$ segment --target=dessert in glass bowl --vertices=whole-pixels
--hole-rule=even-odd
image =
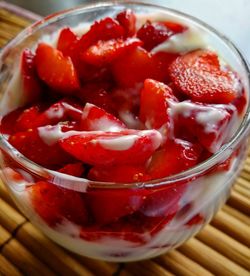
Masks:
[[[245,156],[249,131],[249,82],[247,65],[241,55],[231,43],[215,31],[203,23],[182,13],[153,5],[111,2],[81,7],[50,16],[28,28],[7,45],[1,55],[1,141],[1,175],[11,195],[22,212],[51,239],[70,250],[89,257],[111,261],[131,261],[154,257],[180,245],[207,224],[227,197]]]

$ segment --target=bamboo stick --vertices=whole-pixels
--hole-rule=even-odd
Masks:
[[[250,175],[250,164],[246,163],[245,162],[243,169],[244,170]]]
[[[130,273],[134,276],[153,276],[151,275],[158,276],[171,276],[175,275],[166,270],[156,263],[151,260],[146,260],[148,261],[144,261],[127,263],[126,262],[124,270],[129,272]]]
[[[224,205],[221,209],[230,215],[234,217],[247,225],[250,226],[250,217],[249,217],[246,215],[240,212],[236,209],[233,208],[228,205]]]
[[[1,209],[0,216],[0,224],[4,226],[8,231],[12,233],[22,224],[26,222],[26,220],[24,216],[23,216],[19,213],[7,203],[3,200],[0,197],[0,211]]]
[[[0,254],[0,275],[4,275],[5,276],[9,275],[14,276],[20,276],[22,275],[20,271],[18,271],[18,269],[9,262],[10,261],[5,258],[5,257]]]
[[[250,252],[248,248],[242,244],[212,226],[208,225],[195,237],[217,251],[230,259],[236,263],[249,270],[250,270],[250,264],[249,260],[250,256]]]
[[[96,275],[109,276],[115,274],[119,267],[119,264],[117,263],[113,263],[102,261],[96,260],[89,258],[77,255],[78,254],[70,254],[85,266]]]
[[[176,275],[184,276],[188,275],[201,276],[199,275],[205,276],[209,276],[213,275],[213,274],[198,264],[181,253],[175,250],[171,250],[168,254],[158,257],[155,261],[164,267],[168,269]]]
[[[84,275],[88,276],[93,275],[90,271],[70,256],[65,251],[50,240],[46,237],[39,231],[30,223],[28,222],[19,229],[16,234],[16,238],[24,244],[29,250],[50,267],[54,269],[57,274],[64,275]]]
[[[198,240],[194,238],[192,238],[179,248],[178,250],[193,260],[201,265],[208,270],[217,275],[222,275],[233,276],[238,275],[245,276],[249,276],[248,271],[241,267],[237,264],[222,255],[209,247]]]
[[[250,182],[246,180],[243,178],[239,177],[236,181],[237,185],[239,185],[245,187],[246,189],[250,189]]]
[[[0,18],[2,21],[6,21],[10,23],[21,27],[21,28],[25,28],[27,26],[31,23],[29,20],[25,19],[24,18],[9,12],[8,11],[4,9],[0,9]]]
[[[243,167],[243,169],[240,174],[240,177],[244,178],[246,181],[250,182],[250,176],[249,172],[247,172]]]
[[[217,214],[211,222],[211,226],[212,225],[221,230],[225,233],[247,246],[249,246],[250,245],[250,241],[249,228],[246,224],[243,223],[239,220],[225,212],[221,210],[221,211],[217,213]]]
[[[248,215],[249,214],[250,206],[250,200],[243,196],[237,192],[233,190],[231,192],[231,196],[229,198],[227,202],[227,204],[235,208]]]
[[[16,240],[13,238],[7,243],[6,243],[2,249],[2,255],[4,256],[12,262],[18,269],[26,275],[34,275],[39,276],[37,275],[45,276],[43,275],[49,276],[56,275],[55,273],[42,263],[34,256],[24,247]]]
[[[250,201],[250,189],[244,187],[239,185],[234,185],[233,189],[240,194],[245,197]]]
[[[15,208],[16,208],[16,206],[9,194],[6,188],[0,178],[0,198],[1,198],[5,201],[10,205]]]
[[[11,234],[5,229],[0,225],[0,250],[3,245],[4,247],[4,243],[5,245],[11,238]]]

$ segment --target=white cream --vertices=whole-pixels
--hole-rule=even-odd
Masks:
[[[122,151],[127,150],[133,147],[133,146],[138,139],[138,136],[136,135],[126,135],[128,136],[123,136],[115,138],[109,139],[98,139],[98,143],[104,148],[110,150]]]

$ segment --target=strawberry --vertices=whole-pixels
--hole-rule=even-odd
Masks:
[[[126,38],[127,37],[130,37],[134,35],[136,31],[136,17],[132,10],[128,9],[127,9],[117,14],[116,19],[124,29]]]
[[[63,29],[62,29],[59,35],[58,41],[57,44],[57,49],[62,52],[64,56],[68,56],[72,57],[72,55],[76,46],[76,45],[79,40],[75,33],[69,28],[67,27]]]
[[[88,178],[92,180],[108,182],[129,183],[138,182],[142,182],[146,181],[150,179],[148,175],[146,174],[145,167],[143,166],[138,166],[125,165],[121,166],[111,166],[107,167],[99,166],[92,167],[88,174]]]
[[[62,54],[62,52],[45,43],[39,43],[36,51],[36,55],[35,59],[36,63],[36,67],[39,77],[48,85],[53,89],[60,93],[65,94],[70,94],[79,88],[79,83],[77,75],[73,64],[71,58]]]
[[[171,88],[163,83],[150,79],[145,79],[143,88],[141,91],[141,95],[140,114],[139,118],[145,125],[149,129],[153,128],[158,129],[165,125],[166,127],[166,131],[169,131],[170,127],[170,122],[168,108],[169,110],[169,101],[177,102],[178,101],[173,94]]]
[[[111,114],[110,114],[103,109],[96,106],[92,104],[87,103],[84,108],[83,110],[83,114],[81,120],[81,126],[80,126],[82,130],[86,130],[93,131],[97,130],[106,131],[111,131],[109,132],[115,131],[115,132],[126,128],[125,124],[123,123],[117,118]]]
[[[113,103],[111,97],[107,91],[110,87],[110,84],[107,82],[100,82],[96,83],[94,82],[92,83],[88,83],[82,86],[77,96],[85,103],[90,103],[95,105],[107,111],[108,112],[112,113],[114,112],[113,107]]]
[[[36,71],[35,60],[35,56],[30,49],[26,49],[22,52],[21,59],[21,74],[23,85],[23,98],[25,99],[25,103],[31,103],[36,101],[39,100],[42,94],[42,85],[39,79]]]
[[[192,217],[185,225],[189,226],[190,227],[194,225],[197,225],[202,224],[206,221],[205,220],[204,216],[198,213],[198,214]]]
[[[147,191],[143,189],[113,189],[101,190],[93,190],[88,192],[86,196],[86,200],[96,223],[103,225],[106,224],[116,222],[120,218],[127,215],[130,215],[139,209],[142,205],[144,201]]]
[[[183,101],[183,102],[172,104],[171,111],[172,117],[174,121],[174,125],[175,135],[179,137],[194,141],[194,137],[207,151],[214,153],[218,151],[224,142],[225,143],[230,138],[231,134],[231,130],[234,126],[236,113],[236,108],[232,105],[216,105],[196,103],[189,101]]]
[[[65,166],[58,170],[59,172],[70,175],[77,177],[81,177],[82,176],[84,172],[84,168],[82,163],[78,162],[79,163],[74,163],[65,165]]]
[[[154,130],[139,131],[135,130],[124,130],[119,132],[101,132],[97,133],[91,132],[86,132],[82,134],[72,136],[60,140],[59,142],[61,146],[65,151],[79,160],[92,165],[102,165],[107,166],[125,164],[141,164],[145,162],[161,144],[161,134]]]
[[[120,38],[119,39],[115,39],[104,41],[100,40],[95,44],[91,46],[85,51],[82,53],[81,58],[86,62],[93,65],[100,67],[111,63],[120,56],[122,55],[131,49],[136,48],[134,47],[142,45],[142,43],[139,39],[135,38],[128,38],[124,40]]]
[[[13,134],[15,131],[15,127],[14,127],[19,116],[22,114],[23,110],[21,109],[17,109],[13,111],[4,116],[1,120],[0,128],[0,132],[4,134]]]
[[[230,103],[235,99],[241,90],[241,86],[238,79],[232,71],[228,70],[224,71],[220,69],[218,58],[216,54],[207,50],[197,50],[183,55],[177,58],[168,68],[171,79],[176,87],[185,94],[189,96],[193,101],[197,101],[205,103]]]
[[[40,181],[27,188],[31,201],[35,210],[42,219],[50,226],[55,226],[64,220],[68,220],[72,222],[81,225],[87,224],[88,216],[86,209],[83,199],[81,197],[80,193],[70,190],[59,187],[54,184],[44,181]]]
[[[170,21],[162,22],[153,22],[147,21],[137,32],[137,37],[143,41],[143,48],[147,50],[148,51],[150,51],[155,47],[165,41],[171,36],[175,34],[180,33],[186,30],[187,28],[179,23],[175,23]]]
[[[198,163],[201,152],[200,146],[191,143],[180,139],[171,140],[167,141],[164,147],[153,154],[152,158],[147,170],[148,174],[154,179],[166,177],[175,174],[179,173],[190,168],[194,166]]]
[[[38,129],[29,129],[28,131],[18,132],[14,134],[9,137],[9,142],[19,151],[25,156],[34,162],[46,167],[52,167],[66,163],[68,163],[73,159],[69,155],[62,150],[58,144],[49,145],[44,142],[39,135]]]

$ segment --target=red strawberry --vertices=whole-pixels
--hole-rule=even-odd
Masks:
[[[18,132],[14,134],[9,137],[9,142],[19,151],[28,158],[34,162],[47,167],[51,167],[64,164],[64,163],[68,163],[73,160],[69,155],[62,150],[58,144],[49,145],[44,142],[39,135],[38,129],[29,129],[28,131]]]
[[[173,140],[169,140],[163,148],[155,152],[153,155],[147,171],[150,176],[155,179],[166,177],[175,174],[179,173],[190,168],[194,166],[198,163],[201,152],[200,146],[191,143],[180,139]]]
[[[131,49],[136,48],[134,47],[142,45],[142,43],[139,39],[135,38],[128,38],[125,40],[118,38],[120,39],[116,39],[105,41],[100,40],[95,44],[90,47],[85,51],[82,53],[81,58],[88,63],[99,67],[109,64],[122,55]]]
[[[189,140],[194,140],[193,138],[197,139],[204,148],[210,152],[214,153],[218,151],[224,142],[225,143],[230,138],[231,134],[231,130],[234,128],[236,112],[237,112],[235,107],[231,105],[211,105],[198,103],[194,103],[190,101],[183,101],[183,102],[172,104],[171,111],[172,116],[174,123],[175,135],[178,137],[185,138]]]
[[[106,167],[98,166],[94,167],[89,171],[88,178],[92,180],[107,182],[129,183],[138,182],[142,182],[146,181],[150,179],[148,175],[146,174],[145,167],[143,166],[138,166],[124,165],[122,166],[114,166]]]
[[[194,225],[198,225],[204,223],[205,219],[204,218],[201,214],[198,213],[198,214],[192,217],[185,225],[191,226],[190,227]]]
[[[220,68],[218,58],[216,54],[207,50],[199,50],[191,52],[179,57],[170,65],[169,70],[170,77],[177,88],[185,94],[189,96],[192,100],[207,103],[231,103],[237,96],[241,88],[240,82],[233,72],[229,70],[223,72]]]
[[[67,27],[63,29],[62,29],[59,36],[57,44],[57,49],[62,52],[64,56],[69,56],[71,57],[75,49],[76,45],[79,40],[75,33],[69,28]]]
[[[86,163],[93,165],[102,165],[106,166],[122,164],[141,164],[145,162],[161,144],[161,137],[160,133],[154,130],[139,131],[135,130],[125,130],[118,132],[101,132],[97,133],[87,132],[83,134],[76,135],[60,140],[59,143],[64,150],[76,158]]]
[[[65,165],[64,167],[58,170],[59,172],[70,175],[78,177],[81,177],[84,172],[84,168],[82,163],[78,162],[79,163],[74,163]]]
[[[35,64],[35,55],[29,49],[25,49],[22,53],[21,60],[21,75],[23,83],[23,97],[25,101],[25,103],[29,103],[37,101],[40,97],[42,93],[42,85],[37,75]]]
[[[68,220],[72,222],[77,224],[82,225],[86,224],[88,219],[87,213],[83,199],[81,197],[80,193],[70,190],[59,187],[54,184],[44,181],[40,181],[31,186],[28,187],[27,190],[30,196],[33,206],[35,210],[41,218],[45,220],[47,224],[51,226],[55,226],[61,222]]]
[[[168,21],[164,22],[152,22],[148,21],[138,30],[137,35],[137,37],[141,39],[144,43],[143,48],[144,48],[149,51],[151,50],[158,45],[165,41],[171,36],[177,33],[180,33],[186,30],[187,28],[181,24]]]
[[[13,111],[4,116],[1,120],[0,128],[0,132],[4,134],[13,134],[15,131],[15,127],[14,127],[18,118],[23,111],[22,109],[17,109]]]
[[[106,131],[118,131],[126,128],[125,124],[124,124],[117,118],[111,114],[110,114],[103,109],[96,106],[92,104],[87,103],[84,108],[83,110],[83,114],[81,120],[81,126],[80,126],[82,130],[86,130],[93,131],[97,130]]]
[[[134,35],[136,31],[136,17],[132,10],[128,9],[127,9],[117,14],[116,19],[124,29],[125,31],[125,35],[126,37],[130,37]]]
[[[169,102],[176,102],[177,100],[173,94],[171,88],[164,84],[151,79],[146,79],[144,83],[144,87],[141,91],[140,117],[140,119],[145,125],[149,129],[153,128],[158,129],[165,125],[166,127],[166,131],[169,131],[170,127],[170,122],[168,108],[169,110]],[[169,134],[166,135],[169,136]]]
[[[111,97],[106,90],[110,88],[110,83],[106,82],[101,82],[97,83],[95,82],[91,82],[93,83],[88,83],[84,85],[83,86],[80,90],[77,96],[85,103],[90,103],[95,105],[107,111],[108,112],[112,113],[114,112],[113,107],[113,103]]]
[[[116,222],[120,218],[127,215],[131,214],[138,210],[142,205],[144,201],[147,191],[143,189],[133,189],[135,190],[129,189],[107,189],[102,190],[97,190],[89,191],[86,196],[86,200],[95,220],[99,224],[106,224]]]
[[[40,43],[36,50],[36,66],[39,77],[52,88],[61,93],[66,94],[71,93],[79,88],[79,83],[76,72],[74,66],[70,57],[63,56],[62,52],[45,43]]]

